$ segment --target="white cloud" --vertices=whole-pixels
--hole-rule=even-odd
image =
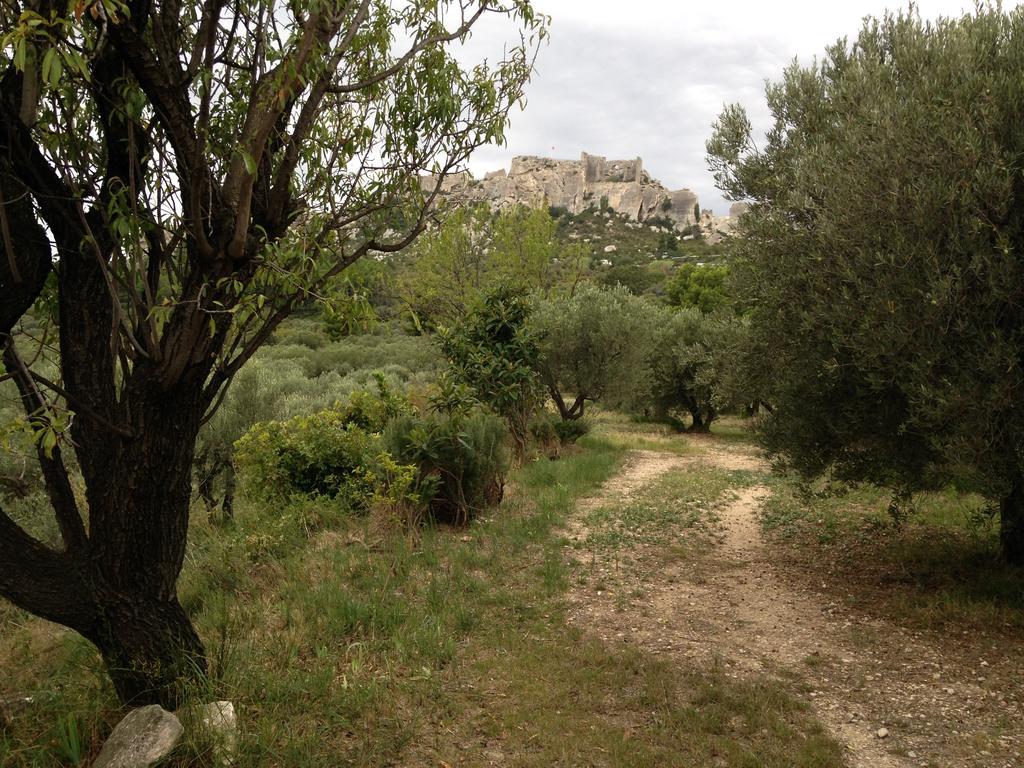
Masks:
[[[703,206],[721,212],[727,207],[706,168],[704,148],[712,124],[726,103],[738,102],[746,106],[756,128],[764,129],[769,124],[763,96],[765,79],[776,79],[795,56],[807,62],[839,37],[856,35],[864,15],[881,15],[887,8],[906,7],[881,0],[859,0],[843,3],[826,0],[792,0],[770,3],[733,0],[689,4],[674,0],[534,0],[536,9],[552,16],[551,38],[538,59],[537,73],[528,87],[526,110],[513,113],[507,146],[482,148],[472,158],[471,167],[475,174],[507,166],[514,155],[532,154],[571,158],[584,151],[616,158],[643,157],[646,170],[671,188],[688,187],[698,193]],[[495,52],[509,33],[508,25],[490,24],[475,31],[468,53]],[[917,6],[923,18],[957,15],[973,9],[973,0],[919,0]],[[1019,3],[1003,3],[1006,9]]]

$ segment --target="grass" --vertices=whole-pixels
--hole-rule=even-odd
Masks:
[[[350,517],[343,509],[318,501],[298,501],[275,511],[241,503],[237,523],[229,529],[211,527],[197,517],[179,592],[205,641],[211,661],[211,685],[199,698],[232,700],[238,709],[242,728],[238,765],[247,766],[489,765],[500,757],[507,766],[614,765],[832,766],[841,764],[839,753],[803,707],[774,683],[735,681],[718,669],[684,669],[629,649],[609,647],[567,624],[563,598],[570,574],[560,527],[580,497],[590,494],[621,462],[623,446],[598,435],[582,439],[581,449],[558,461],[539,460],[517,471],[504,504],[467,529],[425,528],[418,537],[380,530],[375,521]],[[87,765],[121,714],[93,650],[76,636],[7,608],[0,669],[10,690],[34,696],[37,700],[0,731],[0,763],[6,767]],[[716,488],[735,479],[715,476],[697,483],[675,479],[655,489],[675,501],[710,498]],[[213,748],[201,735],[188,738],[171,763],[175,766],[213,765]],[[637,512],[640,528],[659,521]]]
[[[819,484],[809,496],[790,480],[775,478],[772,495],[765,505],[763,523],[768,534],[789,558],[820,570],[824,564],[833,573],[832,580],[847,585],[847,597],[862,606],[920,626],[937,629],[947,626],[1016,630],[1024,629],[1024,571],[1005,566],[998,558],[998,522],[983,498],[951,489],[915,495],[912,511],[903,519],[895,519],[888,511],[891,495],[883,489],[859,486],[841,495],[824,495]]]
[[[755,473],[744,471],[728,471],[706,466],[669,471],[626,501],[611,499],[589,513],[584,519],[590,532],[582,545],[595,550],[614,550],[646,544],[678,544],[681,530],[697,530],[710,534],[716,521],[715,509],[733,498],[732,489],[754,484],[761,478]]]

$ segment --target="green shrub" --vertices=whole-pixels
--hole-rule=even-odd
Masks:
[[[556,428],[556,423],[562,421],[559,417],[549,412],[545,411],[536,416],[530,423],[529,430],[535,448],[552,459],[557,458],[560,454],[561,441]]]
[[[470,387],[479,400],[505,419],[516,448],[518,459],[525,453],[529,422],[543,399],[543,384],[537,371],[540,354],[540,339],[537,332],[528,324],[531,308],[523,291],[515,287],[502,285],[489,292],[452,328],[443,330],[439,337],[441,350],[450,363],[449,375],[452,381]]]
[[[279,422],[275,421],[256,424],[236,444],[236,462],[244,484],[251,494],[265,501],[286,498],[294,494],[316,495],[341,499],[357,511],[367,511],[376,491],[375,476],[376,458],[380,452],[380,438],[351,421],[343,409],[322,411],[310,416],[302,416]]]
[[[464,524],[485,509],[501,501],[509,460],[506,448],[506,432],[502,420],[490,414],[476,412],[468,415],[436,413],[418,416],[408,414],[394,419],[384,431],[383,444],[397,462],[417,466],[419,474],[418,490],[425,499],[431,515],[436,521]]]
[[[327,336],[317,328],[296,322],[289,325],[285,325],[274,334],[274,344],[293,346],[303,346],[313,350],[318,350],[327,345],[329,340]]]
[[[654,226],[673,230],[675,227],[675,222],[666,216],[660,215],[656,215],[648,218],[643,222],[649,226]]]
[[[364,390],[354,392],[340,409],[344,422],[370,432],[380,433],[389,421],[399,416],[412,413],[412,407],[407,397],[394,389],[383,373],[378,371],[372,374],[377,388],[377,395]]]
[[[592,427],[591,422],[585,418],[567,421],[559,419],[554,422],[553,426],[556,434],[561,444],[566,445],[572,444],[590,432]]]

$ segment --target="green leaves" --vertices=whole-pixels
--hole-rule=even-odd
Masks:
[[[508,286],[499,286],[486,294],[467,317],[453,327],[440,333],[441,350],[451,365],[450,374],[453,380],[471,387],[478,399],[506,419],[516,441],[525,440],[529,417],[542,401],[542,386],[537,370],[540,352],[538,333],[527,324],[530,311],[524,292]]]
[[[708,147],[719,184],[731,196],[755,201],[745,218],[733,275],[742,300],[753,308],[745,369],[777,409],[764,434],[769,449],[809,476],[834,470],[838,477],[908,488],[928,487],[954,476],[999,497],[1024,470],[1024,421],[1018,405],[1024,384],[1020,363],[1024,340],[1024,271],[1020,257],[1024,241],[1024,199],[1018,190],[1024,169],[1024,131],[1018,115],[1024,96],[1024,14],[982,4],[972,15],[925,25],[914,10],[867,22],[854,44],[836,43],[818,67],[791,66],[766,92],[775,123],[761,149],[755,149],[743,110],[730,107],[721,117]]]

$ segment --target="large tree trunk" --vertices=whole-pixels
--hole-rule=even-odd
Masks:
[[[96,627],[87,636],[100,650],[119,698],[126,705],[137,706],[156,703],[168,709],[176,709],[184,700],[189,689],[199,683],[206,674],[205,649],[176,597],[166,601],[155,601],[134,595],[127,596],[109,595],[98,597],[101,615]]]
[[[1000,502],[1000,533],[1002,552],[1005,558],[1009,563],[1017,565],[1024,565],[1024,479],[1018,477],[1014,481],[1007,495]]]

